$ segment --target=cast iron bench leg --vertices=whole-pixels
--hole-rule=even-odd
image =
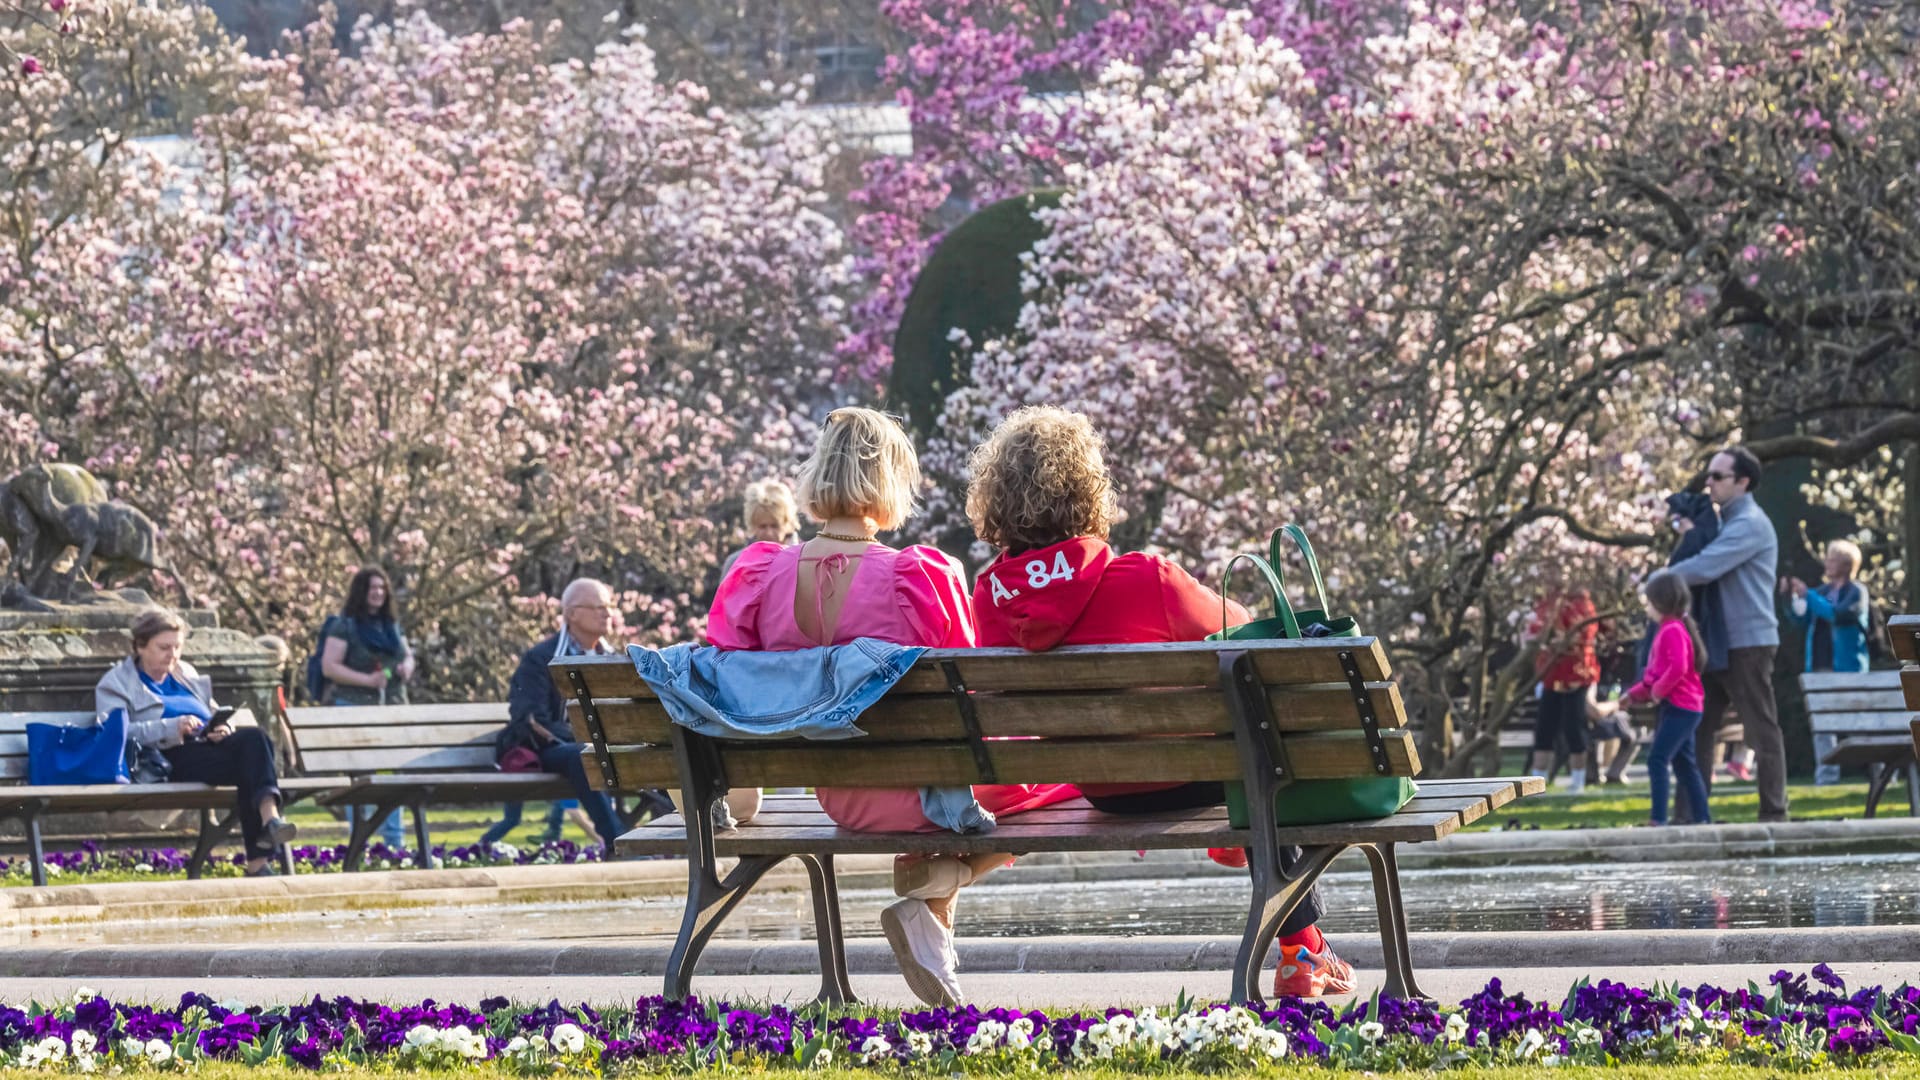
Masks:
[[[237,818],[237,812],[228,814],[225,818],[218,818],[211,809],[203,808],[200,812],[200,829],[195,848],[188,865],[187,870],[189,880],[198,880],[203,876],[214,847],[229,834]]]
[[[1305,897],[1325,868],[1346,846],[1337,844],[1303,849],[1300,859],[1284,871],[1266,855],[1273,845],[1256,843],[1251,847],[1250,868],[1253,879],[1253,894],[1247,925],[1233,968],[1231,1000],[1256,1005],[1265,1002],[1260,990],[1260,978],[1265,959],[1285,918]],[[1256,829],[1262,815],[1255,813]]]
[[[671,999],[681,1000],[689,996],[692,975],[699,956],[719,926],[744,899],[754,884],[771,868],[789,856],[783,855],[743,856],[724,882],[716,879],[710,867],[701,865],[699,860],[689,860],[689,890],[683,914],[683,922],[668,961],[663,994]]]
[[[1903,770],[1892,764],[1881,764],[1876,767],[1876,772],[1869,786],[1864,814],[1865,818],[1871,819],[1875,817],[1878,805],[1895,775]]]
[[[1397,872],[1397,864],[1392,843],[1362,845],[1372,873],[1386,972],[1386,980],[1383,990],[1385,996],[1405,999],[1427,997],[1415,983],[1403,902]]]
[[[809,873],[820,956],[822,985],[818,1000],[835,1005],[854,1004],[857,1000],[851,987],[847,970],[843,931],[832,854],[798,856]]]
[[[372,803],[373,811],[363,818],[359,816],[359,805],[348,805],[348,819],[352,825],[345,861],[345,869],[350,872],[357,872],[361,867],[366,849],[374,833],[393,810],[399,807],[401,799],[389,798]]]
[[[33,886],[46,887],[47,881],[42,831],[38,813],[30,811],[21,818],[26,828]]]
[[[411,805],[416,844],[415,863],[417,867],[424,869],[431,868],[432,862],[431,848],[426,813],[426,802],[424,798]]]

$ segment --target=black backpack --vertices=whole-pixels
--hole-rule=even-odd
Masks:
[[[318,633],[316,644],[306,663],[306,672],[305,685],[308,698],[312,703],[321,704],[330,684],[323,674],[322,656],[326,641],[338,616],[330,615],[324,621]]]

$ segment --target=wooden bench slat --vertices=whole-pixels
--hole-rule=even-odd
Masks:
[[[1898,762],[1912,755],[1913,750],[1911,736],[1890,735],[1886,736],[1859,736],[1843,740],[1820,759],[1821,764],[1846,766]]]
[[[1856,689],[1806,693],[1805,700],[1809,713],[1838,712],[1911,711],[1902,692],[1897,688],[1889,690]]]
[[[1890,669],[1862,672],[1808,672],[1798,675],[1799,683],[1803,691],[1810,694],[1836,691],[1869,690],[1890,691],[1899,689],[1901,684],[1900,671]]]
[[[1126,695],[1099,695],[1080,692],[976,693],[970,696],[982,734],[987,738],[1080,737],[1119,733],[1134,735],[1183,734],[1228,734],[1232,729],[1226,702],[1216,688],[1141,691]],[[865,712],[857,722],[867,740],[881,742],[963,740],[968,736],[951,693],[932,695],[890,694]],[[1271,688],[1268,693],[1280,731],[1287,733],[1348,730],[1356,725],[1354,697],[1346,685],[1315,688]],[[595,704],[609,744],[667,744],[673,722],[658,700],[612,700]],[[1397,687],[1384,682],[1368,688],[1375,715],[1391,718],[1405,713]],[[568,715],[576,732],[588,731],[579,702],[568,702]]]
[[[58,725],[92,725],[96,715],[91,711],[63,711],[59,712],[0,712],[0,736],[17,735],[24,737],[25,728],[28,723],[48,723]]]
[[[1229,737],[1172,737],[1163,739],[1020,741],[985,746],[1000,783],[1139,783],[1159,781],[1235,780],[1241,776],[1237,747]],[[968,745],[862,745],[863,740],[761,747],[737,742],[725,744],[724,754],[729,780],[733,785],[765,787],[811,786],[823,776],[834,776],[836,786],[859,787],[954,786],[984,782]],[[1363,737],[1357,731],[1299,735],[1286,740],[1295,776],[1302,779],[1351,777],[1371,773],[1372,760]],[[669,780],[659,772],[672,758],[656,748],[609,746],[621,787],[678,786],[677,772]],[[1408,733],[1397,730],[1382,733],[1393,775],[1409,776],[1417,772],[1417,752]]]
[[[894,692],[906,694],[940,694],[949,690],[940,662],[953,660],[967,686],[974,691],[1116,690],[1176,687],[1210,687],[1218,685],[1219,646],[1208,641],[1152,644],[1067,647],[1035,655],[1015,648],[929,650],[894,687]],[[1239,642],[1254,659],[1256,669],[1268,685],[1345,682],[1339,652],[1353,652],[1363,681],[1385,682],[1389,670],[1383,650],[1374,638]],[[590,695],[596,699],[649,698],[653,696],[624,656],[606,657],[569,657],[556,667],[580,670]]]
[[[495,722],[432,725],[413,729],[394,727],[343,727],[299,730],[298,739],[303,756],[319,751],[362,749],[408,749],[459,746],[482,746],[490,753],[503,724]]]
[[[494,769],[492,746],[441,747],[426,749],[368,749],[303,751],[301,757],[307,773],[359,773],[389,770],[407,770],[418,771],[440,769],[459,771],[480,771]]]
[[[297,731],[335,727],[363,728],[393,726],[408,728],[441,724],[492,723],[497,727],[506,724],[509,712],[506,702],[340,707],[296,707],[288,710],[289,721]]]
[[[1817,734],[1842,734],[1857,733],[1866,734],[1904,731],[1912,711],[1895,711],[1830,713],[1809,713],[1809,728]]]

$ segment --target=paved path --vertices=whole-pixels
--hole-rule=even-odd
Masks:
[[[517,1000],[607,1003],[659,992],[655,978],[494,976],[467,978],[216,978],[0,979],[0,1001],[59,1000],[85,985],[116,1000],[173,1002],[184,992],[199,990],[218,999],[270,1004],[343,994],[395,1003],[426,999],[473,1004],[488,996],[504,995]],[[961,975],[964,988],[974,1002],[1012,1007],[1097,1008],[1118,1004],[1171,1004],[1181,992],[1203,999],[1224,997],[1229,985],[1226,971]],[[1476,992],[1498,977],[1506,990],[1557,1003],[1586,970],[1569,968],[1485,969],[1432,970],[1419,976],[1426,993],[1449,1004]],[[1590,973],[1646,987],[1656,981],[1734,986],[1753,980],[1764,986],[1775,965],[1615,967]],[[711,976],[696,980],[695,989],[702,997],[804,1003],[813,997],[818,978],[792,975]],[[1852,986],[1920,981],[1920,962],[1842,964],[1835,968]],[[851,982],[863,1000],[879,1005],[908,1006],[915,1004],[902,978],[886,975],[855,975]],[[1362,971],[1361,994],[1370,994],[1380,985],[1379,971]]]

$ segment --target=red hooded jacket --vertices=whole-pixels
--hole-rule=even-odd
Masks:
[[[977,576],[972,598],[980,646],[1018,646],[1037,653],[1062,645],[1076,645],[1196,641],[1223,628],[1223,598],[1166,558],[1139,552],[1116,556],[1108,544],[1097,538],[1081,537],[1018,554],[1003,554]],[[1113,795],[1171,789],[1181,784],[1122,784],[1118,785],[1082,785],[1082,790],[1095,795]],[[1224,617],[1231,626],[1251,620],[1244,606],[1227,600]]]

